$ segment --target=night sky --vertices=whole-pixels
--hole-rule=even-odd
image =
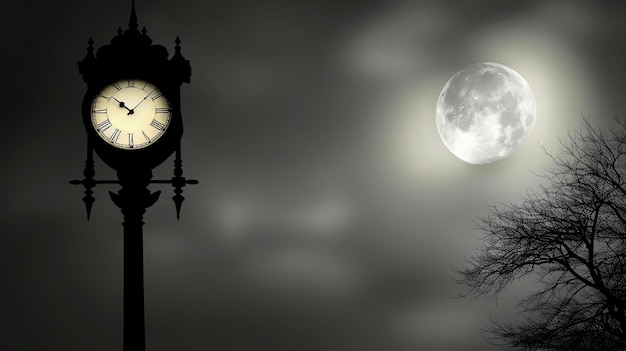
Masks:
[[[464,289],[453,281],[455,268],[480,247],[483,234],[472,227],[474,218],[486,215],[491,204],[515,202],[530,188],[537,188],[542,180],[534,175],[552,164],[539,145],[558,152],[559,140],[581,125],[583,116],[597,126],[608,126],[626,115],[626,5],[605,2],[537,1],[258,1],[136,0],[139,28],[145,26],[154,43],[166,46],[172,55],[176,36],[180,36],[183,55],[192,62],[192,82],[180,89],[185,132],[182,142],[184,175],[201,183],[186,187],[181,219],[176,221],[172,187],[154,184],[151,190],[162,190],[161,200],[146,213],[144,231],[146,350],[279,350],[318,351],[493,350],[477,329],[492,320],[518,321],[514,300],[530,289],[526,280],[514,285],[497,300],[453,298]],[[109,43],[119,27],[127,28],[131,1],[4,1],[0,6],[2,85],[1,192],[4,203],[0,215],[0,350],[122,350],[122,216],[107,195],[118,187],[99,184],[90,222],[86,220],[82,188],[67,182],[82,177],[87,141],[80,110],[86,87],[76,65],[85,55],[90,36],[96,48]],[[475,62],[498,62],[516,70],[528,81],[537,102],[537,118],[533,133],[517,152],[503,161],[481,166],[465,163],[450,153],[441,141],[435,123],[435,107],[440,90],[454,73]],[[115,174],[96,158],[96,179],[113,179]],[[156,179],[172,177],[172,159],[153,171]]]

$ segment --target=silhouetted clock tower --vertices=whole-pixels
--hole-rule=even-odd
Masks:
[[[160,191],[152,192],[147,187],[155,183],[168,183],[174,187],[174,202],[178,219],[183,201],[182,190],[185,185],[198,183],[183,177],[180,141],[183,133],[180,92],[181,84],[190,82],[191,64],[181,54],[180,40],[176,37],[174,53],[170,59],[165,46],[153,44],[144,27],[140,32],[133,1],[127,30],[119,29],[109,45],[103,45],[94,53],[93,40],[89,39],[87,54],[77,66],[88,88],[82,103],[82,117],[87,135],[87,157],[84,170],[84,180],[71,180],[70,184],[83,185],[85,189],[84,201],[89,219],[95,198],[92,189],[98,184],[119,184],[122,188],[116,193],[110,191],[110,197],[123,214],[124,258],[124,351],[145,351],[144,297],[143,280],[143,213],[159,199]],[[95,180],[94,153],[108,166],[117,171],[117,180]],[[152,170],[174,155],[174,175],[170,180],[152,180]]]

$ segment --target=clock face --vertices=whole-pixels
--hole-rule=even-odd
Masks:
[[[91,106],[91,121],[98,136],[108,143],[118,148],[129,150],[144,148],[157,141],[164,133],[170,123],[172,111],[168,100],[156,86],[143,80],[135,79],[117,81],[103,88],[94,99]]]

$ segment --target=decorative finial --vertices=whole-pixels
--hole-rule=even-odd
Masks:
[[[184,82],[189,83],[191,74],[191,67],[188,60],[184,58],[181,52],[181,45],[180,47],[181,39],[177,36],[175,40],[176,45],[175,48],[175,52],[170,61],[172,65],[176,69],[177,79],[180,79],[180,82]]]
[[[176,152],[176,156],[174,162],[174,177],[172,177],[171,184],[173,185],[175,194],[172,198],[175,204],[176,210],[176,215],[177,219],[180,219],[181,206],[185,198],[182,194],[183,192],[183,187],[188,184],[198,184],[197,180],[190,179],[186,179],[183,175],[182,162],[180,149],[180,145]]]
[[[91,36],[88,41],[88,46],[87,50],[88,52],[88,56],[93,56],[94,48],[93,46],[94,42]]]
[[[136,1],[132,0],[132,5],[130,17],[129,22],[129,28],[132,29],[137,29],[138,25],[137,22],[137,18],[135,8],[135,2]]]
[[[96,184],[94,178],[95,173],[94,162],[92,154],[92,150],[93,149],[89,148],[88,153],[88,157],[85,163],[85,167],[84,172],[85,179],[83,180],[83,184],[85,188],[85,195],[82,199],[85,204],[87,213],[87,220],[89,220],[93,203],[95,202],[95,198],[93,197],[93,193],[92,189],[94,188]]]
[[[181,176],[183,172],[182,169],[182,161],[179,156],[180,155],[177,151],[177,156],[174,163],[175,163],[174,175],[175,175],[172,179],[172,184],[174,188],[175,194],[172,198],[174,201],[176,209],[176,213],[177,219],[180,219],[180,212],[182,204],[185,198],[182,195],[183,191],[182,189],[186,184],[185,178]]]
[[[145,26],[141,29],[143,30],[140,32],[144,35],[148,34],[147,33],[147,30]]]
[[[83,185],[85,189],[85,195],[82,199],[85,205],[86,209],[87,216],[87,220],[89,220],[93,204],[95,200],[92,189],[95,187],[97,182],[94,178],[95,172],[93,156],[93,149],[88,141],[87,158],[85,162],[85,166],[83,174],[85,178],[81,180],[71,180],[69,184],[76,185]]]

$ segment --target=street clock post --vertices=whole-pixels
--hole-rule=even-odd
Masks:
[[[84,201],[89,219],[94,201],[93,188],[98,184],[119,184],[119,192],[109,192],[113,202],[123,213],[124,257],[124,307],[124,351],[145,351],[144,293],[143,278],[143,216],[146,210],[158,200],[161,191],[153,192],[147,188],[150,184],[163,183],[171,184],[174,189],[173,199],[178,219],[184,198],[182,194],[184,185],[198,183],[183,177],[181,150],[181,140],[183,132],[180,92],[181,84],[190,82],[191,68],[189,61],[182,56],[179,37],[175,41],[174,53],[170,58],[167,49],[163,46],[153,44],[145,28],[139,29],[133,0],[127,30],[119,29],[109,44],[94,50],[92,38],[88,41],[87,56],[77,64],[87,88],[82,104],[82,119],[87,135],[87,157],[84,170],[84,178],[69,183],[84,186]],[[152,180],[152,170],[171,157],[174,155],[174,173],[172,179]],[[117,172],[117,180],[99,180],[95,178],[94,153],[109,167]]]

